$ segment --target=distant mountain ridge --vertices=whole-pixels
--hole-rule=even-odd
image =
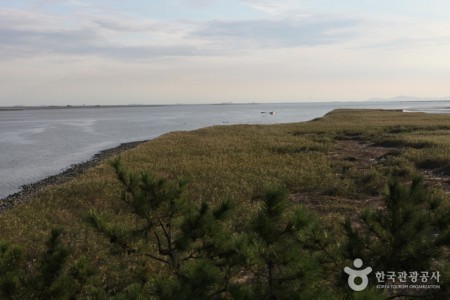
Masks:
[[[423,97],[405,96],[395,96],[397,97],[387,98],[371,98],[367,101],[446,101],[450,100],[450,96],[444,97]]]

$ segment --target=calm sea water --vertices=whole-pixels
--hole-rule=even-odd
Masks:
[[[190,130],[213,125],[246,124],[266,124],[296,122],[309,120],[319,117],[336,108],[371,108],[402,109],[425,111],[432,113],[450,113],[450,102],[429,102],[425,103],[415,102],[366,102],[362,103],[310,103],[288,104],[245,104],[142,107],[53,109],[10,111],[0,111],[0,199],[19,191],[22,185],[32,183],[60,172],[74,164],[87,160],[100,151],[127,142],[150,139],[171,131]],[[269,111],[276,111],[276,115],[269,115]]]

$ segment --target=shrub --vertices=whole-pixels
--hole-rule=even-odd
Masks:
[[[444,201],[445,199],[442,193],[436,193],[425,188],[421,177],[415,177],[409,186],[402,185],[398,179],[393,179],[384,198],[385,208],[376,211],[367,209],[360,217],[358,224],[352,223],[348,217],[344,225],[347,238],[345,256],[349,259],[359,258],[376,270],[415,271],[423,271],[440,267],[436,263],[441,259],[446,259],[444,249],[450,245],[450,209]]]

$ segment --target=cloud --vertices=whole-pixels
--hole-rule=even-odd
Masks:
[[[0,57],[3,59],[55,54],[78,56],[93,55],[121,59],[148,59],[177,56],[204,56],[230,54],[266,47],[295,47],[319,45],[335,43],[353,37],[353,27],[359,24],[358,20],[325,16],[268,20],[195,22],[185,21],[165,22],[140,18],[119,13],[115,15],[94,15],[78,12],[65,17],[54,14],[3,8],[0,12]]]
[[[249,6],[253,8],[268,14],[273,15],[279,15],[289,13],[300,10],[301,8],[299,1],[291,0],[239,0]]]
[[[179,56],[201,56],[238,54],[256,49],[275,48],[290,48],[344,43],[354,49],[396,49],[420,45],[429,46],[435,43],[447,44],[449,39],[446,33],[439,33],[437,28],[447,28],[447,23],[442,26],[431,26],[426,32],[422,32],[426,26],[421,22],[415,27],[409,27],[399,22],[392,24],[382,24],[382,22],[359,19],[354,16],[323,14],[298,15],[298,10],[304,1],[284,0],[236,0],[247,5],[270,14],[266,19],[234,20],[219,19],[205,22],[181,20],[163,21],[141,17],[113,9],[105,13],[83,9],[60,13],[45,13],[41,10],[9,9],[0,9],[0,59],[48,54],[79,55],[92,55],[116,58],[147,58]],[[60,0],[32,0],[35,5],[66,3],[71,6],[96,5],[77,0],[64,1]],[[171,2],[194,6],[211,5],[212,1],[200,0],[171,0]]]
[[[389,39],[374,43],[364,45],[364,46],[355,47],[355,49],[370,49],[391,50],[414,49],[426,47],[433,47],[437,46],[450,45],[450,36],[438,36],[440,37],[418,38],[419,37],[411,38],[397,38]]]
[[[134,59],[148,59],[161,57],[180,56],[209,55],[207,51],[188,45],[172,45],[168,46],[158,45],[140,45],[136,46],[124,45],[117,43],[108,43],[103,40],[99,40],[100,36],[93,31],[87,30],[67,30],[55,32],[42,32],[19,30],[8,30],[0,29],[0,37],[3,41],[0,47],[0,55],[3,59],[7,58],[30,57],[38,55],[57,54],[77,56],[89,55],[102,56],[121,59],[121,58]]]
[[[122,18],[107,16],[83,16],[87,19],[92,23],[103,29],[108,29],[113,31],[126,32],[140,32],[153,31],[162,30],[161,25],[156,22],[149,21],[135,20],[131,18]]]
[[[9,9],[0,7],[0,29],[11,28],[20,29],[41,30],[58,29],[59,25],[63,20],[60,16],[32,11],[16,9]]]
[[[411,20],[380,22],[369,20],[360,29],[362,33],[360,39],[351,47],[354,49],[361,49],[363,50],[370,49],[378,51],[392,50],[401,51],[410,51],[416,49],[425,48],[430,49],[450,45],[450,36],[447,29],[450,25],[450,21],[423,21],[419,22]]]
[[[0,29],[0,36],[3,44],[2,49],[10,49],[18,54],[27,54],[36,53],[44,51],[64,51],[72,48],[76,48],[80,45],[88,43],[93,43],[96,39],[96,35],[92,32],[81,30],[44,31],[43,32],[19,29]]]
[[[133,58],[140,59],[160,57],[203,55],[208,55],[208,50],[197,47],[195,43],[183,40],[184,31],[188,28],[190,24],[166,24],[150,20],[138,20],[134,18],[122,16],[101,16],[77,14],[68,18],[63,18],[56,15],[12,9],[2,9],[0,13],[0,59],[31,57],[41,55],[57,54],[77,56],[89,55],[102,56],[114,58]]]
[[[362,22],[355,19],[335,18],[328,16],[316,16],[314,17],[306,17],[294,19],[266,20],[234,21],[213,21],[207,23],[192,34],[195,36],[217,41],[221,41],[225,44],[233,42],[245,47],[293,47],[310,46],[336,43],[350,38],[354,37],[355,33],[354,28]]]

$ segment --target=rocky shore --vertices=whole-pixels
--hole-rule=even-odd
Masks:
[[[78,176],[86,171],[86,170],[95,166],[103,160],[119,154],[123,152],[134,148],[147,141],[136,141],[134,142],[124,143],[116,147],[104,150],[96,154],[89,160],[85,162],[73,165],[66,170],[56,175],[51,176],[34,183],[21,186],[21,191],[11,195],[4,199],[0,200],[0,212],[13,207],[19,204],[25,203],[29,201],[42,189],[50,185],[60,184]]]

